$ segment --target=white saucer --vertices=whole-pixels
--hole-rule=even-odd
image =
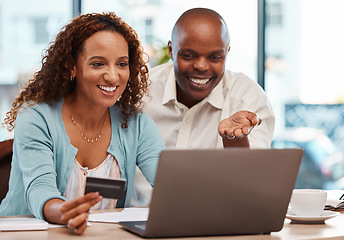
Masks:
[[[323,211],[320,216],[316,217],[297,216],[296,215],[295,213],[288,209],[286,216],[288,219],[292,220],[291,223],[295,223],[312,224],[323,224],[325,220],[332,218],[339,215],[341,214],[339,212],[331,211]]]

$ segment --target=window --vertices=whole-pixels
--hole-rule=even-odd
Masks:
[[[176,0],[172,1],[168,0],[153,0],[149,1],[133,0],[119,0],[115,1],[107,0],[100,0],[96,1],[90,0],[82,0],[82,13],[93,12],[113,11],[121,17],[136,30],[146,52],[150,55],[150,64],[153,65],[161,61],[160,56],[164,59],[164,55],[159,55],[170,39],[171,32],[174,24],[178,18],[185,10],[196,7],[204,7],[212,9],[220,13],[225,20],[229,28],[231,39],[231,50],[228,57],[227,66],[230,69],[237,72],[243,72],[257,82],[257,69],[256,64],[257,60],[257,0],[243,0],[239,1],[235,0],[214,0],[210,1],[206,0],[196,0],[192,1]]]
[[[1,62],[2,48],[2,40],[4,40],[0,37],[0,64],[1,66]],[[0,35],[1,37],[2,35],[2,18],[0,17]],[[2,11],[1,5],[0,7],[0,16],[1,16],[3,16]]]
[[[153,19],[151,18],[147,18],[145,21],[145,29],[146,29],[145,31],[146,35],[145,40],[147,43],[152,44],[153,40],[154,40],[153,29]]]
[[[344,36],[341,31],[344,20],[342,12],[344,5],[343,0],[266,0],[266,12],[267,16],[266,33],[266,44],[265,81],[266,91],[272,103],[276,118],[275,137],[285,135],[289,128],[298,129],[320,130],[330,140],[332,145],[336,148],[334,156],[338,159],[338,169],[344,165],[343,157],[344,149],[344,84],[342,70],[344,63]],[[310,152],[306,154],[313,159],[320,155],[314,147],[310,148]],[[319,166],[323,166],[330,159],[324,157],[319,160]],[[339,172],[340,177],[344,177],[343,171]],[[325,186],[323,188],[331,188],[330,184]],[[300,136],[295,135],[294,141]],[[334,181],[332,186],[336,187]]]
[[[0,0],[0,121],[2,124],[6,114],[10,109],[15,96],[19,93],[19,86],[26,84],[28,80],[32,78],[34,73],[40,66],[43,49],[48,47],[49,42],[53,40],[55,36],[62,26],[72,18],[72,0],[52,0],[48,2],[44,0],[33,0],[29,1],[23,0],[10,1],[4,0]],[[9,134],[2,126],[0,129],[0,141],[6,139],[13,133]]]
[[[47,31],[47,26],[48,18],[46,17],[33,17],[31,20],[31,21],[33,25],[34,39],[34,43],[36,44],[40,44],[44,43],[45,44],[49,42],[49,34]]]
[[[276,26],[281,26],[283,22],[282,9],[282,3],[278,2],[274,2],[276,3],[271,3],[266,5],[266,23],[267,25]]]

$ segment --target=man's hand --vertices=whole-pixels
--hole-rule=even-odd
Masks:
[[[218,133],[219,133],[221,137],[228,139],[236,139],[245,137],[250,134],[250,133],[254,127],[260,125],[261,123],[261,119],[254,113],[247,111],[240,111],[225,119],[220,122],[218,128]]]

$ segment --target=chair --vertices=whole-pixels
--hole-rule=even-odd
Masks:
[[[4,197],[5,197],[8,190],[8,185],[10,173],[12,157],[13,147],[13,139],[8,139],[10,140],[5,140],[1,142],[0,143],[0,203]]]

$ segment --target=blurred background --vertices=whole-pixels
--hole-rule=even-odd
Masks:
[[[61,29],[66,24],[75,16],[81,13],[114,11],[137,31],[146,53],[150,56],[150,67],[169,61],[166,47],[174,23],[185,10],[195,7],[206,7],[216,10],[223,16],[229,27],[231,38],[231,49],[226,67],[237,72],[243,72],[261,85],[267,93],[276,115],[276,129],[272,148],[301,147],[306,151],[297,181],[296,188],[344,189],[344,162],[343,158],[344,146],[344,78],[342,71],[344,64],[344,33],[343,29],[344,21],[344,1],[340,0],[191,0],[38,0],[0,0],[0,118],[2,122],[20,88],[27,82],[40,67],[43,52]],[[5,128],[0,128],[0,141],[11,138],[13,133],[8,133]]]

